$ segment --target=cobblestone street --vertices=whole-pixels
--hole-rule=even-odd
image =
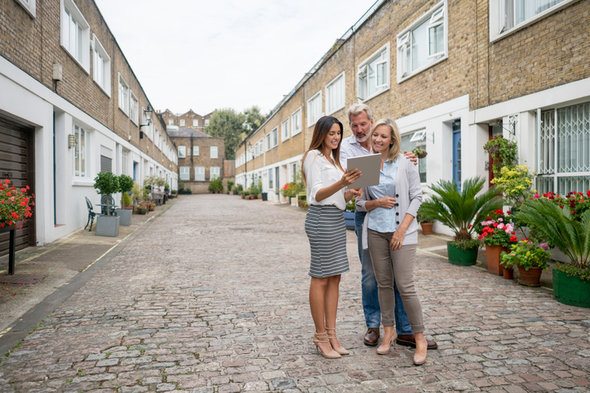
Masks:
[[[548,289],[523,287],[476,267],[453,266],[440,256],[444,239],[435,244],[424,238],[420,246],[416,278],[425,315],[426,333],[438,341],[439,349],[430,353],[425,367],[412,367],[412,350],[395,345],[389,356],[379,356],[362,342],[364,327],[360,297],[360,272],[354,233],[348,230],[348,249],[351,271],[343,276],[337,328],[343,344],[353,353],[339,360],[327,360],[318,355],[312,343],[313,327],[307,303],[309,247],[303,228],[304,212],[296,208],[224,195],[197,195],[180,197],[170,209],[128,238],[112,256],[99,261],[92,277],[31,332],[0,364],[0,392],[66,391],[137,392],[151,391],[216,392],[263,391],[307,392],[360,392],[364,391],[427,392],[454,391],[519,392],[555,391],[562,392],[590,392],[590,310],[558,304]]]

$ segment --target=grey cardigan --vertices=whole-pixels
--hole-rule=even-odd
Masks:
[[[418,170],[417,166],[412,163],[404,156],[400,154],[397,159],[398,166],[395,179],[397,195],[391,195],[397,198],[399,216],[401,222],[407,213],[416,218],[417,212],[422,202],[422,189]],[[417,237],[418,225],[415,218],[408,228],[405,234],[403,245],[417,244],[418,236]],[[367,189],[365,187],[361,196],[356,200],[356,206],[359,211],[366,211],[365,204],[368,197]],[[367,248],[366,243],[367,229],[369,213],[366,215],[363,227],[363,248]]]

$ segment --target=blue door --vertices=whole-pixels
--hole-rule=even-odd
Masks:
[[[461,190],[461,128],[460,119],[454,121],[452,126],[453,138],[453,153],[452,157],[453,177],[453,183],[457,186],[458,190]]]

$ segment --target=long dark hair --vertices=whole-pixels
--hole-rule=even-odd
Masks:
[[[341,138],[336,149],[332,149],[332,153],[334,161],[337,167],[343,170],[339,160],[340,150],[343,134],[343,125],[336,117],[330,116],[322,116],[316,123],[314,129],[312,139],[309,148],[305,153],[302,160],[302,176],[305,181],[304,162],[308,153],[312,150],[316,150],[323,151],[323,143],[326,136],[334,124],[338,124],[340,128]]]

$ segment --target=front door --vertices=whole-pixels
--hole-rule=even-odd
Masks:
[[[453,172],[453,181],[456,186],[458,190],[461,190],[461,132],[461,126],[460,119],[458,119],[453,122],[452,126],[453,140],[452,164]]]
[[[29,186],[31,190],[31,194],[34,194],[34,157],[33,142],[34,128],[19,124],[9,119],[0,117],[0,180],[10,179],[14,186],[19,187]],[[15,249],[19,250],[35,244],[35,230],[34,228],[35,216],[33,218],[26,221],[21,229],[17,229],[15,235]],[[9,232],[0,234],[0,255],[5,255],[8,253],[9,241]]]

